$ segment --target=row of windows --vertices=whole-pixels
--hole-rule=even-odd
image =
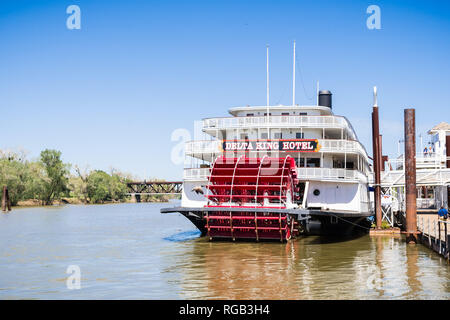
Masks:
[[[298,167],[305,167],[305,159],[306,161],[306,167],[320,167],[320,158],[299,158],[301,159],[296,158],[295,160],[297,168]]]
[[[282,111],[281,116],[287,116],[292,115],[288,112],[283,112]],[[307,113],[305,112],[299,112],[299,114],[297,115],[303,116],[307,116]],[[251,117],[254,116],[254,113],[247,113],[246,115],[247,117]],[[267,116],[267,112],[266,113],[265,111],[264,116]],[[273,114],[269,112],[269,116],[270,116]]]
[[[273,138],[276,139],[283,139],[283,135],[282,132],[275,132]],[[304,139],[304,133],[297,132],[295,136],[296,139]],[[268,134],[267,132],[263,132],[262,134],[261,132],[261,139],[268,139]],[[248,140],[249,138],[247,134],[241,134],[240,137],[241,140]]]
[[[295,158],[295,162],[297,167],[321,167],[321,163],[320,158]],[[333,160],[333,168],[342,168],[353,169],[355,168],[354,163],[355,162],[349,161],[344,164],[344,161],[338,160]]]

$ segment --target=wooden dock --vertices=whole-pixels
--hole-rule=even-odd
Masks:
[[[417,227],[419,232],[418,239],[420,242],[431,249],[444,257],[449,263],[450,253],[449,255],[450,249],[450,219],[445,220],[440,220],[437,214],[417,214]]]

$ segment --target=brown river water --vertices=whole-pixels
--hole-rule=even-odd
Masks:
[[[294,240],[287,243],[213,242],[199,237],[199,233],[189,221],[179,214],[160,214],[160,208],[177,204],[140,203],[136,204],[94,205],[89,206],[73,205],[57,207],[20,208],[6,214],[0,214],[0,299],[446,299],[450,299],[450,267],[445,260],[430,250],[420,245],[407,246],[401,238],[363,236],[349,239],[310,237]],[[69,289],[67,285],[67,268],[76,265],[80,272],[80,289]]]

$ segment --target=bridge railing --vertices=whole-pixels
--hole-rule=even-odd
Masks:
[[[180,194],[182,190],[182,181],[145,181],[141,182],[133,182],[127,183],[128,190],[128,194],[134,195],[139,194],[155,195],[162,194]]]

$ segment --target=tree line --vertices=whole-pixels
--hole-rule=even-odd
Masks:
[[[47,149],[40,152],[40,157],[36,160],[31,161],[26,159],[25,155],[19,152],[0,152],[0,186],[6,185],[8,187],[11,204],[16,206],[19,201],[28,200],[36,200],[43,205],[51,205],[56,201],[60,201],[64,198],[76,199],[84,203],[103,203],[113,201],[125,201],[127,197],[127,182],[132,181],[129,177],[117,172],[106,173],[100,170],[82,171],[75,165],[75,174],[70,173],[71,165],[63,162],[61,159],[61,151]]]

